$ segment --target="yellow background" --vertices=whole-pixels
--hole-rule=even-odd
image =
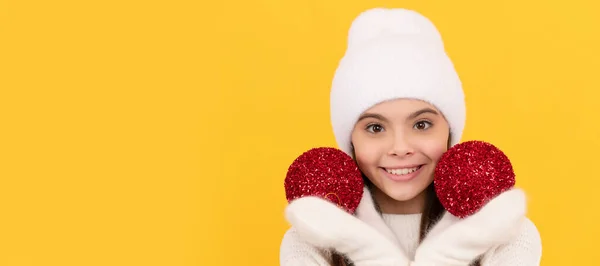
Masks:
[[[600,265],[600,252],[593,248],[600,236],[598,205],[598,150],[600,146],[599,89],[600,48],[598,7],[591,1],[465,1],[268,1],[54,1],[0,0],[0,266],[45,265],[278,265],[279,242],[285,230],[283,177],[292,159],[311,147],[335,145],[328,118],[329,86],[334,69],[345,48],[347,30],[352,19],[362,10],[377,6],[413,8],[431,18],[443,34],[448,50],[464,82],[468,106],[468,120],[464,139],[481,139],[495,143],[510,156],[517,172],[519,185],[530,193],[530,218],[535,221],[543,237],[543,265]]]

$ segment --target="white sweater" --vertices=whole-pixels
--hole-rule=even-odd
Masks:
[[[527,219],[517,239],[508,245],[500,246],[487,252],[482,259],[482,266],[536,266],[540,265],[541,255],[541,240],[540,235],[534,223]],[[280,253],[280,266],[331,266],[331,255],[330,251],[317,249],[307,244],[300,239],[292,226],[285,234],[281,242]],[[405,253],[412,259],[418,246],[420,218],[420,214],[403,215],[383,214],[383,218],[400,242]]]

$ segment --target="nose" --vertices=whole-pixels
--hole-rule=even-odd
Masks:
[[[392,142],[391,147],[388,154],[392,156],[397,156],[401,157],[410,155],[414,153],[414,149],[411,144],[410,137],[403,133],[395,133]]]

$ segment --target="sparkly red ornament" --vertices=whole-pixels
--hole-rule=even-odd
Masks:
[[[307,196],[317,196],[331,201],[350,214],[354,213],[362,197],[364,181],[356,163],[349,155],[338,149],[327,147],[321,147],[308,150],[295,159],[288,169],[284,184],[287,200],[290,202],[295,199]]]
[[[500,149],[489,143],[481,141],[468,141],[455,145],[442,155],[436,167],[434,177],[434,184],[437,196],[446,210],[459,218],[463,218],[475,213],[489,201],[499,194],[512,188],[515,184],[515,175],[510,160]]]

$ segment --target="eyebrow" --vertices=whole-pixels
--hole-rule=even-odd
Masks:
[[[379,114],[371,113],[364,113],[359,117],[358,122],[359,122],[364,119],[371,118],[373,118],[387,122],[388,122],[387,118]]]
[[[439,113],[434,110],[430,108],[425,108],[420,110],[419,110],[413,113],[409,116],[409,119],[413,119],[417,117],[422,114],[426,113],[430,113],[434,115],[439,115]]]
[[[440,114],[436,111],[430,108],[426,108],[419,110],[409,115],[408,119],[413,119],[425,113],[430,113],[435,115],[439,115]],[[364,113],[359,117],[358,121],[360,121],[367,118],[374,118],[386,122],[390,121],[387,118],[379,114],[373,113]]]

